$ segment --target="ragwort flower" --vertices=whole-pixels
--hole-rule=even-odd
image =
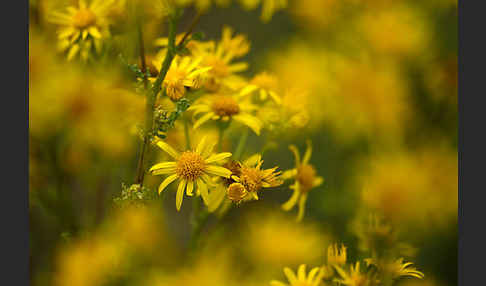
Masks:
[[[307,149],[301,162],[299,151],[294,145],[290,145],[289,148],[294,154],[296,162],[296,168],[284,172],[282,176],[285,179],[293,178],[296,181],[289,187],[294,190],[292,195],[288,201],[281,206],[286,211],[291,210],[298,202],[299,206],[297,220],[300,221],[304,217],[305,205],[309,191],[313,188],[320,186],[323,182],[323,177],[317,176],[313,165],[308,163],[310,159],[312,151],[311,141],[307,141]]]
[[[270,285],[275,286],[317,286],[321,282],[322,274],[319,267],[315,267],[306,275],[306,264],[301,264],[298,269],[297,273],[295,273],[289,268],[285,267],[284,272],[289,282],[289,284],[274,280],[270,281]]]
[[[87,60],[93,46],[98,53],[101,51],[102,39],[109,36],[109,26],[108,15],[115,1],[109,0],[105,1],[101,0],[92,0],[88,6],[85,0],[79,0],[77,7],[73,6],[68,6],[65,13],[54,11],[49,16],[49,21],[60,26],[58,30],[59,47],[62,51],[69,50],[67,56],[68,60],[73,59],[76,55],[80,54],[83,59]]]
[[[178,179],[179,183],[176,196],[176,205],[178,212],[182,204],[184,190],[188,196],[193,196],[193,190],[196,190],[196,194],[200,194],[207,205],[209,200],[208,186],[211,182],[210,175],[224,177],[228,178],[231,174],[231,171],[223,167],[215,165],[216,162],[221,161],[233,155],[227,152],[215,154],[212,154],[214,144],[207,144],[205,136],[199,143],[195,150],[188,150],[182,153],[178,152],[165,142],[161,140],[157,142],[158,146],[177,161],[158,163],[151,167],[150,172],[155,175],[171,174],[159,185],[158,192],[160,193],[171,183]]]
[[[163,81],[163,86],[166,90],[166,93],[169,98],[176,101],[184,97],[187,88],[197,89],[201,87],[204,74],[208,72],[212,67],[201,67],[200,65],[202,58],[194,58],[185,56],[183,57],[175,57]],[[153,63],[159,72],[162,65],[163,58],[159,58]],[[150,78],[151,81],[155,81],[155,78]]]
[[[240,99],[236,97],[227,95],[210,95],[201,99],[200,102],[194,104],[187,110],[194,110],[194,115],[203,114],[194,124],[195,129],[211,119],[214,120],[228,121],[232,119],[245,125],[252,129],[259,136],[263,123],[249,112],[255,111],[256,107],[248,102],[244,102]]]

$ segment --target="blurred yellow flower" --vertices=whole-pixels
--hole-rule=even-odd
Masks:
[[[263,22],[267,22],[270,21],[274,13],[287,7],[288,3],[288,0],[239,0],[243,7],[248,10],[252,10],[256,8],[261,2],[262,6],[261,18]]]
[[[307,148],[302,161],[298,150],[293,144],[288,147],[294,153],[296,166],[294,169],[288,170],[282,174],[282,178],[287,179],[293,179],[296,181],[290,187],[293,191],[292,195],[288,201],[282,205],[282,209],[289,212],[298,202],[298,213],[297,220],[301,221],[304,215],[305,209],[305,204],[307,199],[308,193],[311,189],[320,186],[324,180],[321,176],[316,176],[316,172],[314,166],[309,163],[312,152],[311,142],[307,140]]]
[[[193,128],[195,129],[210,120],[230,121],[232,119],[247,126],[251,129],[259,136],[262,126],[262,122],[250,113],[258,108],[250,103],[234,96],[224,95],[207,95],[199,100],[189,107],[188,111],[194,111],[193,115],[203,114],[200,118],[195,121]]]
[[[158,192],[160,193],[171,183],[177,179],[180,180],[177,191],[176,198],[176,207],[179,212],[182,203],[184,192],[189,196],[193,196],[193,190],[195,189],[197,193],[201,195],[205,203],[208,204],[208,184],[210,184],[210,179],[209,175],[219,176],[228,178],[232,173],[228,169],[212,164],[230,157],[232,154],[228,152],[213,154],[214,144],[207,143],[206,136],[199,143],[195,150],[190,150],[180,153],[160,139],[157,143],[158,146],[176,160],[172,162],[165,162],[156,164],[150,168],[150,172],[154,175],[171,174],[159,185]]]
[[[337,243],[336,244],[332,244],[328,247],[327,254],[327,263],[331,265],[337,265],[341,266],[345,264],[346,262],[347,257],[346,248],[342,243],[340,247],[339,247]]]
[[[416,269],[416,268],[412,266],[414,263],[410,262],[403,263],[404,258],[400,258],[395,260],[391,261],[382,262],[375,259],[366,259],[366,263],[369,265],[371,264],[381,268],[380,270],[386,273],[390,273],[392,278],[395,279],[406,276],[413,277],[420,279],[424,279],[424,274]]]
[[[202,85],[202,79],[207,72],[212,68],[210,67],[201,67],[200,65],[202,58],[194,58],[185,56],[183,57],[175,57],[163,81],[163,87],[165,88],[167,96],[174,101],[181,99],[186,94],[186,88],[199,89]],[[159,72],[160,72],[164,58],[161,57],[156,59],[153,63]],[[151,81],[155,81],[155,78],[150,78]]]
[[[58,31],[59,45],[60,49],[64,51],[69,48],[67,56],[68,60],[73,59],[76,55],[80,54],[83,60],[87,60],[93,46],[98,53],[101,51],[102,39],[109,36],[109,20],[107,16],[114,3],[113,0],[104,1],[102,0],[92,0],[89,4],[84,0],[79,0],[77,6],[68,6],[65,13],[55,11],[50,14],[49,21],[60,26]]]
[[[282,103],[277,91],[279,87],[278,79],[273,75],[266,72],[262,72],[254,76],[250,83],[240,91],[240,95],[244,96],[250,94],[254,92],[258,92],[261,101],[265,101],[268,97],[275,101],[278,104]]]
[[[321,272],[319,267],[315,267],[306,275],[306,265],[302,263],[299,267],[297,272],[295,274],[290,268],[286,267],[284,268],[284,272],[287,278],[290,283],[288,284],[278,281],[274,280],[270,282],[270,285],[275,286],[316,286],[320,284],[322,276]]]

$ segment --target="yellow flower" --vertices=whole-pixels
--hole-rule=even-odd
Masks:
[[[353,286],[362,286],[373,285],[371,282],[370,278],[365,274],[361,273],[360,268],[360,262],[356,262],[356,264],[350,266],[350,270],[348,274],[345,270],[338,266],[335,266],[336,271],[338,272],[341,277],[341,279],[335,278],[334,281],[340,283],[344,285]]]
[[[365,260],[368,265],[372,264],[376,266],[385,272],[390,273],[392,278],[395,279],[406,276],[414,277],[420,279],[424,279],[424,274],[416,269],[416,268],[412,266],[413,264],[412,262],[408,262],[404,263],[402,258],[397,259],[393,261],[382,262],[378,262],[374,259],[370,258]]]
[[[314,267],[307,276],[306,271],[306,264],[301,264],[298,269],[297,273],[294,273],[290,268],[286,267],[284,268],[284,272],[290,284],[284,283],[279,281],[273,280],[270,283],[270,285],[275,286],[317,286],[321,282],[322,274],[319,267]]]
[[[342,243],[340,247],[338,247],[337,243],[329,246],[327,252],[327,263],[333,265],[344,265],[346,262],[347,257],[346,248]]]
[[[174,58],[163,82],[163,87],[166,89],[166,93],[169,98],[176,101],[184,97],[186,91],[186,87],[196,89],[201,88],[203,75],[209,71],[212,67],[200,67],[201,58],[194,59],[186,56],[184,57],[178,57]],[[153,63],[159,72],[162,65],[163,58],[158,57]],[[155,78],[150,78],[151,81],[155,81]]]
[[[268,169],[261,169],[263,162],[260,154],[255,154],[244,161],[239,170],[239,175],[237,176],[233,174],[231,177],[235,182],[239,183],[245,187],[247,194],[244,198],[244,200],[258,200],[258,192],[263,188],[269,188],[279,186],[284,182],[279,178],[281,172],[276,170],[278,166]]]
[[[262,9],[261,18],[263,22],[268,22],[276,11],[283,9],[287,7],[288,1],[286,0],[240,0],[240,2],[244,8],[248,10],[252,10],[256,8],[261,2],[262,4]]]
[[[316,172],[313,166],[308,163],[310,159],[312,151],[311,141],[307,141],[307,149],[301,162],[299,151],[294,145],[290,145],[289,148],[294,154],[296,162],[296,168],[284,172],[282,176],[285,179],[295,178],[295,183],[289,187],[294,190],[290,199],[281,206],[286,211],[291,210],[299,202],[299,208],[297,220],[299,221],[304,217],[305,205],[309,191],[313,188],[320,186],[323,182],[323,178],[319,176],[316,176]]]
[[[109,22],[107,16],[114,2],[110,0],[106,1],[100,0],[92,0],[88,6],[85,0],[79,0],[77,7],[73,6],[68,6],[67,11],[63,13],[56,11],[49,15],[49,21],[60,26],[58,32],[59,46],[62,51],[69,49],[67,57],[69,61],[79,54],[84,60],[88,59],[90,52],[94,44],[95,51],[100,53],[102,44],[101,39],[110,35],[108,30]]]
[[[207,89],[214,92],[218,90],[222,87],[227,87],[234,88],[234,86],[241,84],[242,80],[234,74],[248,69],[248,64],[244,62],[233,63],[234,60],[243,56],[249,51],[249,44],[246,39],[246,37],[240,36],[236,36],[232,38],[232,30],[228,27],[224,26],[223,29],[222,41],[216,43],[212,41],[203,46],[201,49],[196,49],[192,55],[203,58],[202,62],[204,66],[208,66],[212,68],[208,74],[208,80],[205,86]]]
[[[250,94],[254,92],[258,92],[260,100],[265,101],[269,96],[273,100],[278,104],[281,104],[281,99],[277,93],[279,85],[278,79],[273,75],[266,72],[262,72],[254,76],[254,77],[250,82],[250,84],[245,87],[240,91],[240,95],[246,95]]]
[[[219,176],[228,178],[231,174],[229,170],[220,166],[214,165],[213,163],[223,160],[233,155],[227,152],[215,154],[211,154],[215,144],[207,144],[205,136],[199,143],[195,150],[190,150],[180,153],[163,141],[158,141],[157,145],[177,161],[159,163],[153,166],[149,171],[154,175],[171,174],[160,185],[158,191],[160,193],[171,183],[177,179],[180,181],[178,187],[176,197],[176,205],[178,212],[182,204],[184,190],[188,196],[193,196],[193,190],[196,190],[196,193],[201,195],[205,203],[208,204],[208,184],[211,184],[209,175]]]
[[[243,102],[235,97],[226,95],[210,95],[205,97],[199,102],[191,106],[188,110],[194,110],[194,115],[203,114],[194,124],[195,129],[211,119],[214,120],[228,121],[232,119],[245,125],[252,129],[259,136],[263,123],[256,117],[249,113],[257,108],[253,105],[247,102]]]

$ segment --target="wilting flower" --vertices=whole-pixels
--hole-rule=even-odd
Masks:
[[[189,150],[182,153],[178,152],[169,145],[163,141],[158,141],[157,145],[177,161],[159,163],[153,166],[149,171],[154,175],[171,174],[160,185],[158,191],[160,193],[171,183],[177,179],[180,181],[178,187],[176,197],[176,205],[178,212],[182,204],[184,190],[188,196],[192,196],[194,190],[201,195],[205,203],[208,204],[208,184],[210,184],[210,175],[220,176],[228,178],[231,174],[231,171],[223,167],[211,164],[229,158],[232,154],[227,152],[215,154],[212,154],[214,144],[207,144],[205,136],[199,143],[195,150]]]
[[[323,182],[323,177],[317,176],[313,165],[308,163],[310,159],[312,151],[312,147],[310,141],[307,141],[307,149],[301,162],[299,151],[294,145],[290,145],[289,148],[294,154],[296,162],[296,168],[284,172],[282,176],[285,179],[293,178],[295,180],[294,184],[289,187],[294,190],[290,199],[282,205],[282,208],[287,211],[291,210],[299,202],[299,208],[297,220],[299,221],[304,217],[305,205],[309,191],[313,188],[320,186]]]
[[[255,106],[248,102],[243,101],[239,98],[233,96],[223,95],[210,95],[201,99],[200,102],[194,104],[187,110],[194,110],[194,115],[203,114],[194,124],[193,128],[197,128],[201,125],[210,120],[215,120],[228,121],[232,119],[245,125],[252,129],[258,136],[262,127],[262,122],[256,117],[249,112],[256,110]]]
[[[108,14],[113,5],[114,1],[110,0],[105,1],[99,0],[92,0],[88,6],[85,0],[79,0],[78,6],[68,6],[65,13],[54,11],[49,16],[49,21],[60,26],[58,32],[59,46],[62,51],[69,49],[67,57],[69,61],[79,54],[84,60],[88,59],[89,55],[93,46],[97,52],[101,52],[102,38],[109,36],[109,25]]]
[[[196,89],[200,88],[202,84],[201,82],[202,78],[201,76],[208,72],[212,67],[200,67],[201,58],[194,59],[190,57],[176,57],[172,62],[171,66],[169,69],[163,82],[163,86],[166,90],[167,96],[175,102],[185,96],[186,88],[192,88]],[[153,62],[159,72],[162,65],[163,58],[159,58]],[[152,81],[155,81],[155,78],[151,78]]]
[[[286,267],[284,268],[284,272],[289,282],[289,284],[274,280],[270,281],[270,285],[275,286],[317,286],[321,281],[322,276],[319,267],[315,267],[306,275],[306,264],[301,264],[298,269],[297,273],[294,273],[290,268]]]

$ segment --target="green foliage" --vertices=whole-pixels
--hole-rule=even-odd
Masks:
[[[120,208],[128,206],[143,206],[159,197],[156,191],[151,189],[144,186],[141,189],[139,184],[133,184],[128,186],[122,183],[122,189],[121,196],[113,199],[115,206]]]

